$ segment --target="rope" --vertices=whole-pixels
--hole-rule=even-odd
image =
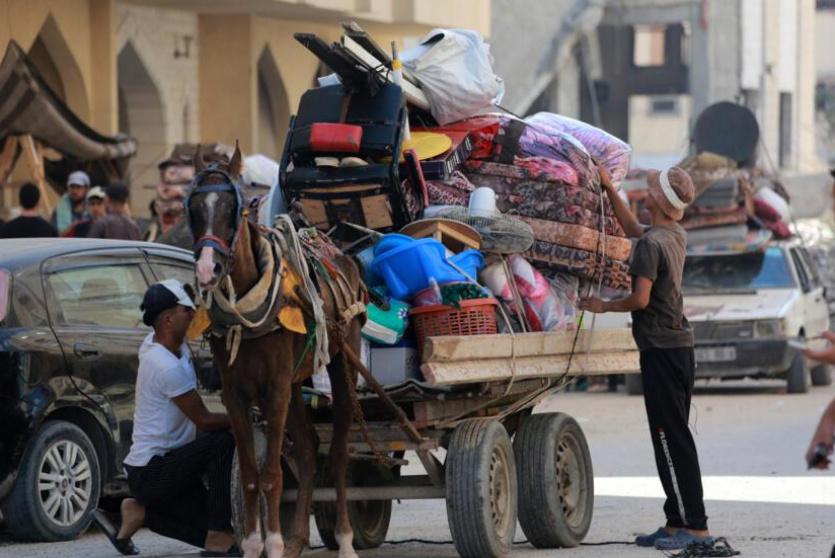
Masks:
[[[710,542],[702,543],[692,543],[680,552],[676,553],[665,553],[668,558],[722,558],[740,555],[741,551],[734,550],[724,537],[720,537]]]

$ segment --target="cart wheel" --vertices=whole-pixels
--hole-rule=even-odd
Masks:
[[[448,448],[445,467],[447,493],[446,500],[449,525],[456,549],[462,558],[495,558],[507,556],[511,551],[517,523],[517,479],[512,447],[507,433],[501,423],[487,419],[473,419],[460,423],[453,432]]]
[[[533,414],[525,420],[516,435],[514,443],[520,496],[519,519],[523,531],[531,543],[538,548],[576,547],[584,539],[590,527],[593,512],[594,496],[592,463],[586,440],[577,422],[571,417],[563,413]]]
[[[230,484],[232,516],[232,524],[236,539],[240,544],[249,533],[244,533],[244,523],[245,513],[243,493],[237,450],[234,455],[232,466]],[[282,534],[286,539],[290,534],[295,507],[295,503],[282,503],[279,510]],[[262,427],[254,427],[254,437],[256,458],[259,468],[263,465],[266,454],[266,437]],[[261,493],[259,507],[261,533],[265,532],[264,527],[267,521],[267,505],[265,497]],[[295,479],[291,479],[292,475],[285,467],[284,476],[284,487],[292,486]]]
[[[370,500],[366,501],[348,501],[349,518],[353,531],[353,547],[358,550],[377,548],[383,544],[389,527],[392,509],[392,500]],[[391,469],[377,463],[365,461],[352,461],[349,466],[348,479],[348,486],[379,486],[394,482],[395,474]],[[336,517],[336,502],[314,502],[313,511],[317,529],[324,544],[329,550],[338,550],[339,547],[335,537]],[[322,481],[319,485],[334,486],[327,465],[321,464],[320,468]]]

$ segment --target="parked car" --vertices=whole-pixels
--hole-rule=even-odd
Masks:
[[[146,287],[159,280],[173,278],[193,282],[193,258],[191,252],[163,245],[140,242],[80,239],[0,239],[0,441],[0,506],[7,527],[17,539],[51,541],[72,539],[86,528],[101,495],[119,494],[125,487],[122,463],[131,443],[138,347],[151,329],[142,323],[140,305]],[[208,350],[195,344],[191,349],[201,388],[217,386]]]

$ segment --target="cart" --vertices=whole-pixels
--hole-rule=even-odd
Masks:
[[[501,557],[510,554],[518,521],[531,544],[538,548],[574,547],[584,539],[592,520],[594,494],[592,461],[580,424],[565,413],[532,414],[533,407],[545,397],[565,386],[572,376],[633,373],[638,370],[638,353],[628,329],[578,332],[507,334],[426,338],[422,353],[423,382],[411,381],[386,388],[386,394],[404,411],[420,436],[409,435],[380,398],[370,393],[360,396],[367,432],[356,422],[350,433],[349,508],[356,549],[376,548],[385,542],[394,499],[445,499],[452,538],[459,554],[465,558]],[[336,492],[330,481],[327,463],[331,430],[329,409],[313,396],[311,410],[320,442],[317,487],[313,494],[315,523],[326,547],[339,548],[334,536]],[[232,478],[233,523],[240,538],[243,519],[242,491],[236,462]],[[287,464],[282,519],[290,520],[297,493],[290,468]],[[421,462],[425,474],[401,476],[401,467],[414,460]],[[263,432],[256,431],[256,449],[262,456],[266,443]]]

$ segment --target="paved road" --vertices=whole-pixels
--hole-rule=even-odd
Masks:
[[[820,411],[835,393],[835,388],[814,388],[810,394],[788,397],[776,383],[744,382],[719,387],[701,386],[694,402],[693,425],[701,454],[708,509],[714,534],[726,536],[744,556],[763,558],[827,557],[835,539],[835,475],[806,473],[801,457]],[[595,468],[596,497],[594,521],[586,543],[631,540],[636,532],[653,528],[662,522],[660,484],[656,479],[641,399],[620,394],[571,394],[559,394],[544,404],[543,410],[560,410],[578,418],[588,438]],[[414,538],[437,541],[450,540],[445,507],[442,501],[415,501],[396,504],[388,539],[397,541]],[[53,557],[115,558],[116,554],[101,534],[89,533],[75,542],[50,544],[15,544],[0,535],[0,557],[38,558]],[[526,544],[518,544],[512,556],[535,558],[562,555],[574,558],[601,557],[664,556],[657,551],[621,545],[589,546],[563,551],[539,551]],[[388,545],[362,554],[366,558],[456,557],[453,545],[411,544]],[[144,530],[135,539],[146,557],[197,556],[196,549],[163,539]],[[318,558],[335,557],[335,553],[315,549],[305,555]],[[516,536],[522,541],[521,529]]]

